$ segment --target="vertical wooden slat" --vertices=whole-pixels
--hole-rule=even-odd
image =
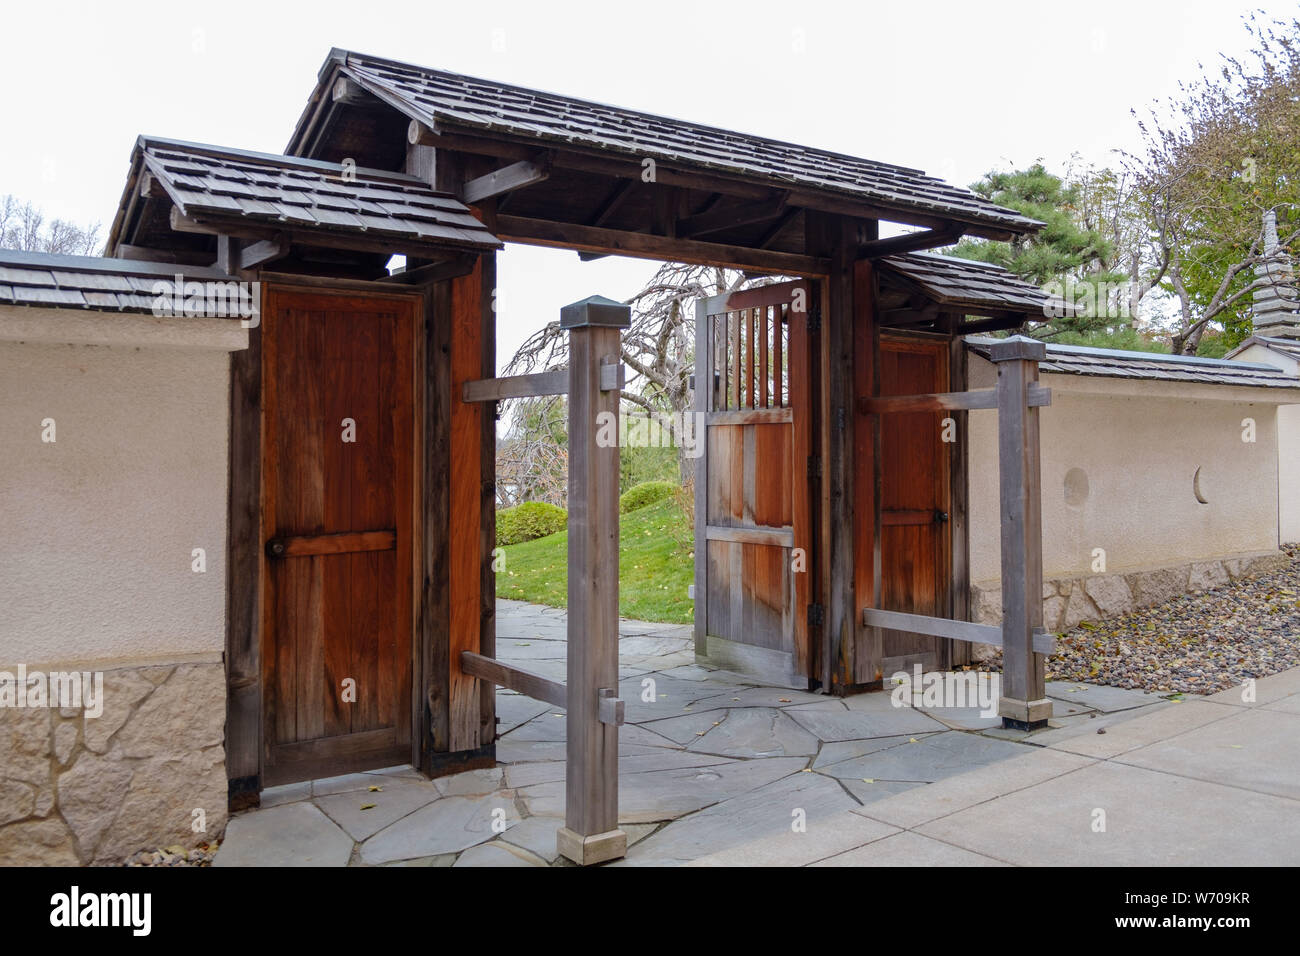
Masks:
[[[742,370],[741,372],[742,353],[741,340],[743,311],[730,311],[728,315],[730,338],[730,400],[729,407],[735,409],[742,408],[741,393]]]
[[[231,354],[229,405],[227,568],[227,628],[225,641],[227,676],[226,770],[228,779],[228,801],[231,811],[257,806],[262,782],[263,737],[262,716],[263,679],[261,658],[263,562],[261,521],[262,503],[262,327],[249,331],[249,348]],[[270,310],[272,293],[268,290],[259,306],[264,317]]]
[[[421,770],[433,773],[433,754],[450,751],[449,700],[451,650],[450,633],[449,560],[451,377],[450,357],[451,282],[440,282],[425,290],[425,347],[426,353],[424,467],[425,554],[423,590],[423,623],[420,629],[421,682],[416,685],[422,719]]]
[[[481,620],[480,487],[482,440],[482,418],[487,412],[482,404],[457,401],[452,403],[450,428],[449,567],[450,620],[448,702],[449,718],[448,749],[452,752],[474,750],[479,747],[479,693],[477,680],[461,671],[460,656],[464,650],[479,653]],[[482,365],[482,260],[481,256],[470,274],[451,281],[451,396],[461,396],[463,382],[486,377]]]
[[[768,316],[769,306],[760,306],[757,310],[759,321],[757,336],[758,346],[760,353],[760,368],[758,378],[761,403],[755,407],[770,408],[770,380],[768,334]]]
[[[970,591],[968,517],[968,468],[969,456],[968,421],[969,411],[950,411],[954,422],[956,442],[945,445],[948,451],[950,516],[949,545],[950,550],[947,615],[954,620],[967,621],[970,617]],[[965,340],[954,332],[949,341],[949,391],[966,391],[968,386]],[[947,663],[949,667],[970,663],[970,642],[949,641],[949,658]],[[958,316],[953,316],[951,326],[955,329]]]
[[[783,320],[783,314],[787,307],[781,303],[774,308],[773,327],[773,357],[772,362],[774,391],[774,405],[785,408],[788,404],[788,394],[785,383],[786,379],[783,350],[783,341],[786,326]]]

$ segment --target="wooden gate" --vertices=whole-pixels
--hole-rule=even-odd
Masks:
[[[273,289],[268,293],[262,319],[263,403],[262,529],[266,552],[263,580],[263,725],[266,785],[411,761],[411,710],[415,464],[415,338],[419,306],[414,300]]]
[[[695,410],[706,431],[696,469],[695,635],[697,656],[780,683],[805,685],[809,672],[807,617],[811,555],[808,471],[811,454],[808,331],[810,286],[798,280],[714,297],[697,303]]]

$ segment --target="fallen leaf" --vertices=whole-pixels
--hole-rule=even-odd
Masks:
[[[872,778],[863,778],[863,782],[866,783],[874,783],[874,779]]]
[[[780,698],[779,697],[778,702],[791,702],[791,699],[785,698]]]
[[[371,803],[367,803],[360,806],[360,810],[366,810],[374,808],[376,804]]]
[[[383,789],[382,786],[372,785],[368,787],[368,792],[382,792]]]

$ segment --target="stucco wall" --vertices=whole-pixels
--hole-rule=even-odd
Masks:
[[[1278,414],[1280,536],[1283,542],[1300,542],[1300,405],[1279,407]],[[1295,375],[1300,375],[1300,363],[1278,352],[1253,344],[1236,356],[1240,361],[1269,364]]]
[[[0,341],[0,528],[0,665],[75,662],[83,666],[157,660],[216,659],[224,643],[227,436],[229,352],[224,350]],[[206,551],[206,572],[191,571],[194,548]],[[56,442],[42,442],[43,420],[54,419]]]
[[[1094,572],[1094,548],[1105,549],[1106,571],[1113,572],[1176,565],[1210,558],[1275,549],[1278,544],[1277,407],[1260,401],[1256,391],[1212,386],[1170,386],[1162,383],[1044,374],[1041,382],[1053,390],[1052,405],[1040,411],[1044,574],[1046,580]],[[996,415],[976,412],[970,414],[970,511],[971,579],[975,583],[997,579],[1000,574]],[[970,388],[993,386],[997,374],[990,362],[970,355]],[[1255,419],[1255,442],[1242,442],[1244,418]],[[1199,467],[1201,492],[1209,504],[1199,504],[1193,492],[1193,478]]]

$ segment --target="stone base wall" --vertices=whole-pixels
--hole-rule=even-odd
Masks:
[[[103,865],[121,863],[139,850],[179,845],[187,849],[220,837],[226,824],[227,786],[224,758],[225,673],[220,661],[104,670],[102,715],[89,718],[80,709],[0,707],[0,865]]]
[[[1068,631],[1084,621],[1096,621],[1118,617],[1140,609],[1165,603],[1182,594],[1205,591],[1242,579],[1278,570],[1288,565],[1290,559],[1281,551],[1268,551],[1145,570],[1095,574],[1045,580],[1043,590],[1045,630],[1054,633]],[[972,585],[972,619],[978,623],[998,625],[1001,621],[1001,582],[995,581]],[[975,645],[991,650],[990,645]]]

